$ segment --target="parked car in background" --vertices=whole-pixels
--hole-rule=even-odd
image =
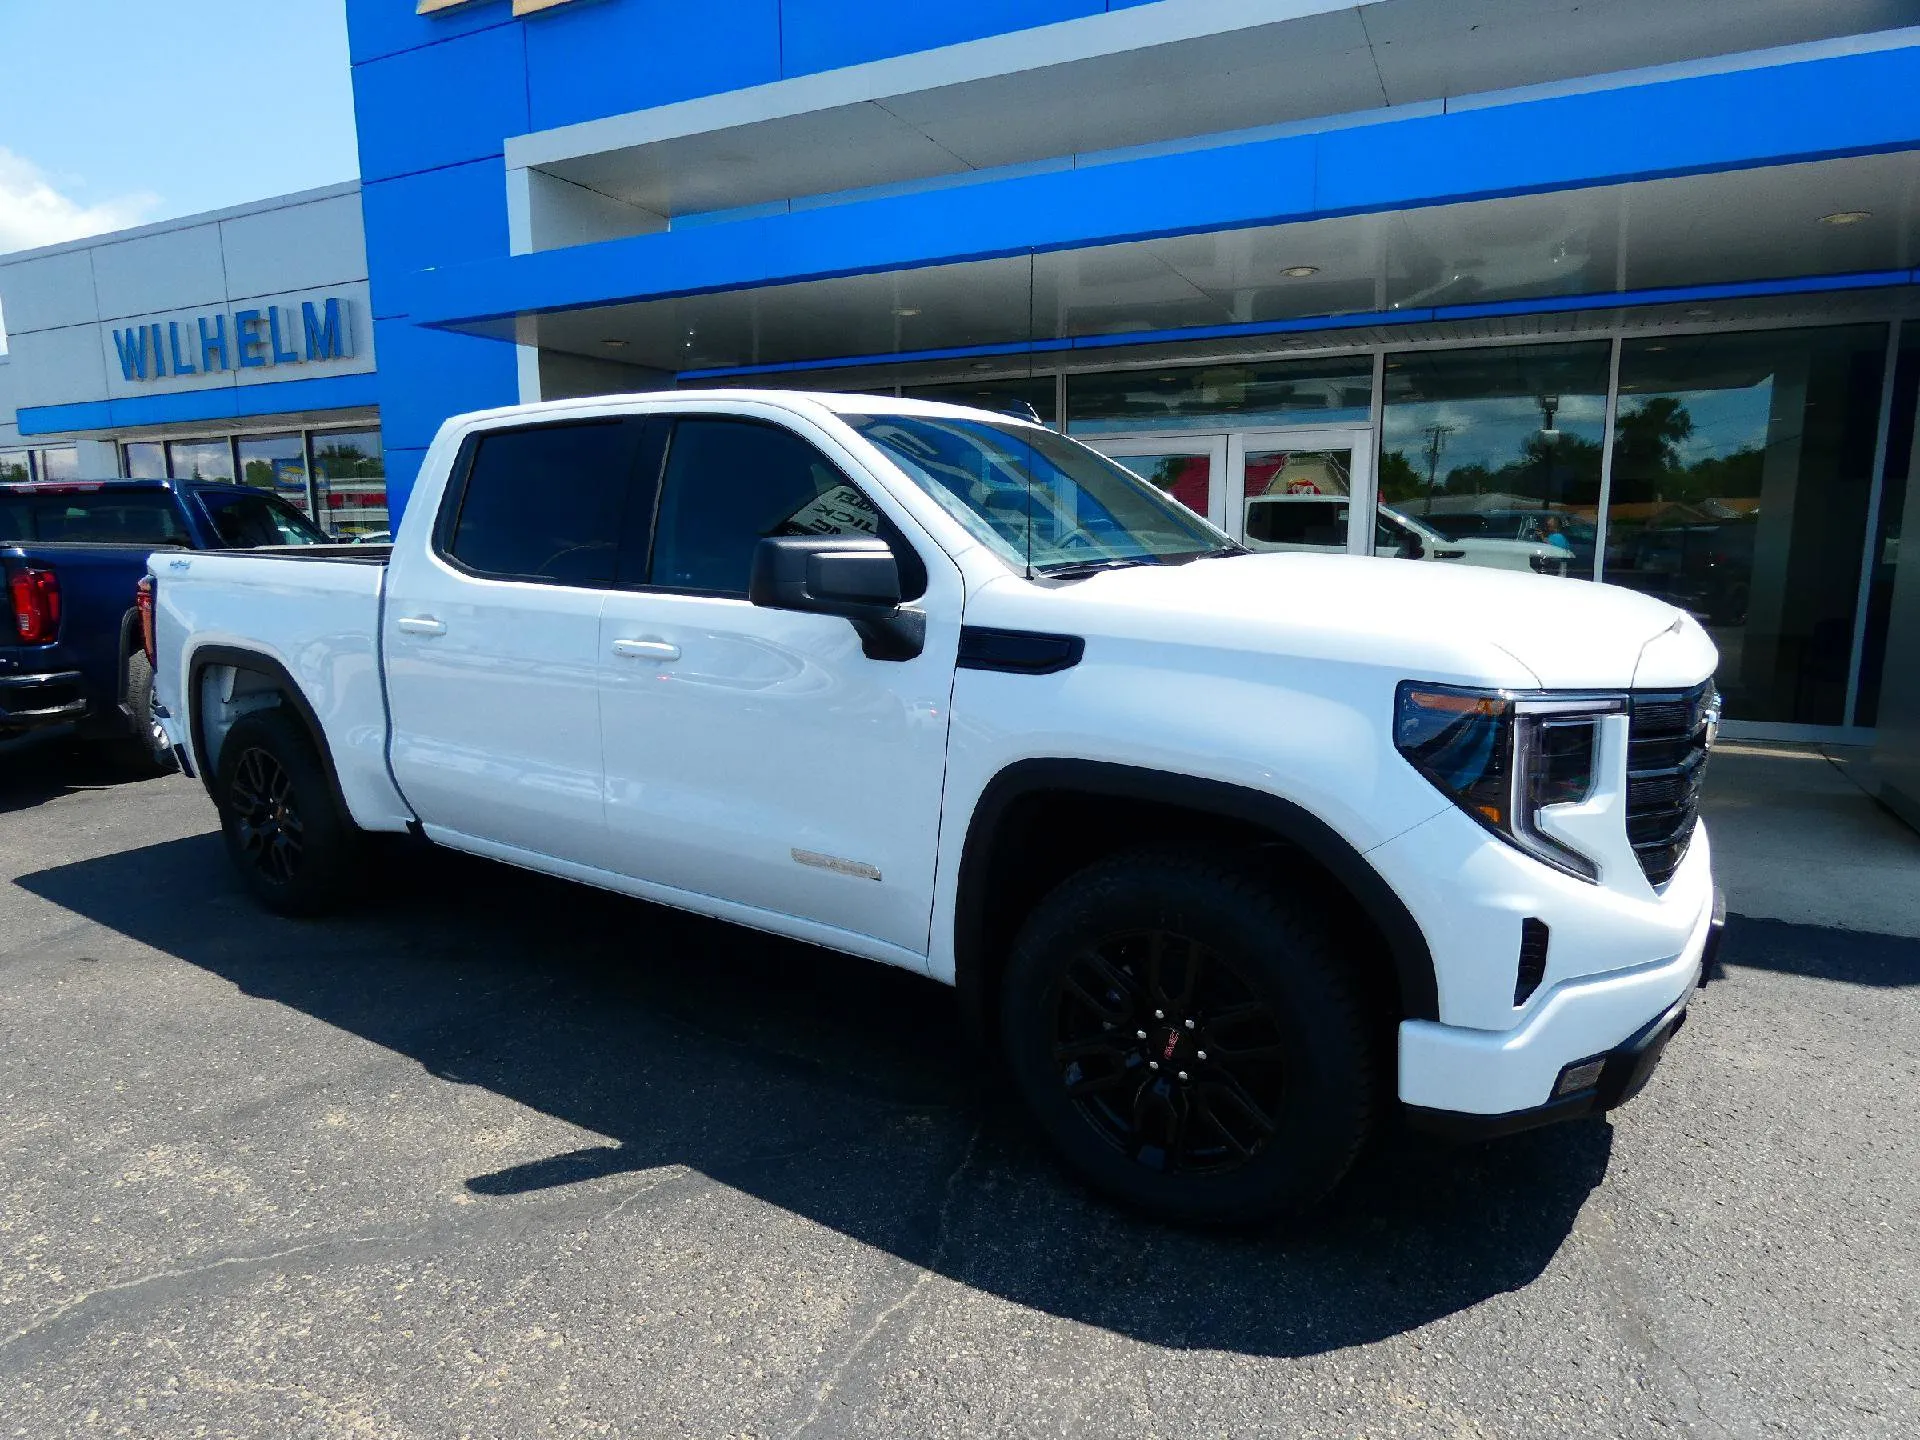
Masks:
[[[1375,554],[1548,575],[1567,575],[1571,561],[1570,551],[1544,543],[1475,536],[1454,540],[1401,511],[1381,504],[1376,517]],[[1246,503],[1245,543],[1250,550],[1275,552],[1344,549],[1347,543],[1349,503],[1346,497],[1308,494],[1277,494],[1252,497]]]
[[[325,544],[329,537],[285,501],[246,486],[179,480],[108,480],[0,484],[0,568],[4,571],[11,623],[0,639],[0,738],[50,726],[72,725],[83,738],[103,743],[130,769],[151,770],[171,764],[171,754],[150,713],[152,669],[142,643],[137,589],[154,551]]]
[[[1568,556],[1568,573],[1592,576],[1598,530],[1592,520],[1568,512],[1547,508],[1512,508],[1485,510],[1435,509],[1431,514],[1423,512],[1416,517],[1423,524],[1456,542],[1482,540],[1553,546]]]
[[[1717,716],[1714,646],[1696,622],[1647,596],[1456,564],[1394,564],[1343,554],[1251,553],[1175,500],[1069,437],[1007,416],[891,397],[722,390],[553,402],[450,419],[426,454],[393,546],[154,558],[160,720],[186,767],[207,783],[236,873],[264,906],[306,914],[351,901],[367,832],[412,832],[447,847],[829,946],[957,985],[986,1066],[1004,1070],[1065,1159],[1109,1195],[1185,1220],[1236,1221],[1297,1212],[1328,1193],[1388,1111],[1451,1133],[1489,1135],[1612,1108],[1639,1089],[1683,1017],[1719,930],[1699,789]]]

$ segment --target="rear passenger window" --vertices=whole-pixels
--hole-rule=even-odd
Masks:
[[[640,422],[620,419],[486,432],[477,440],[460,503],[445,533],[444,552],[468,570],[493,578],[537,580],[576,586],[608,585],[613,580],[622,518],[643,426]]]
[[[673,431],[660,496],[650,575],[653,586],[723,595],[746,595],[754,549],[762,538],[779,535],[878,535],[881,521],[871,504],[818,450],[795,434],[773,425],[718,419],[681,419]]]

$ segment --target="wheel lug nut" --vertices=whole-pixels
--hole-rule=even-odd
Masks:
[[[1186,1029],[1191,1030],[1195,1028],[1195,1021],[1191,1019],[1188,1019],[1183,1022]]]
[[[1208,1057],[1206,1051],[1202,1050],[1196,1052],[1196,1058],[1201,1061],[1206,1061]]]
[[[1147,1037],[1147,1032],[1144,1030],[1138,1030],[1136,1033],[1136,1037],[1141,1040],[1145,1040]]]
[[[1151,1070],[1157,1071],[1160,1069],[1160,1065],[1158,1061],[1150,1061],[1149,1064]]]
[[[1165,1012],[1162,1010],[1156,1009],[1154,1013],[1156,1019],[1165,1019]]]
[[[1188,1073],[1184,1071],[1177,1072],[1177,1079],[1182,1082],[1188,1081]]]

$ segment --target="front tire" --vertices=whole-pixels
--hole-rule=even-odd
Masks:
[[[1196,1223],[1238,1223],[1296,1217],[1316,1206],[1344,1176],[1368,1134],[1378,1085],[1357,978],[1313,909],[1234,857],[1153,850],[1115,857],[1072,876],[1038,905],[1018,935],[1004,978],[1000,1009],[1003,1046],[1013,1078],[1037,1121],[1072,1167],[1106,1195],[1166,1218]]]
[[[338,908],[355,890],[360,835],[335,799],[325,766],[304,727],[285,710],[273,709],[250,713],[233,724],[221,746],[215,791],[228,855],[250,891],[266,908],[285,915],[308,916]]]

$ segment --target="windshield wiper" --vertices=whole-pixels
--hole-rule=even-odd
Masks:
[[[1050,578],[1079,578],[1102,571],[1145,565],[1156,565],[1162,563],[1160,557],[1152,555],[1127,556],[1093,560],[1062,562],[1035,567],[1035,573]]]

